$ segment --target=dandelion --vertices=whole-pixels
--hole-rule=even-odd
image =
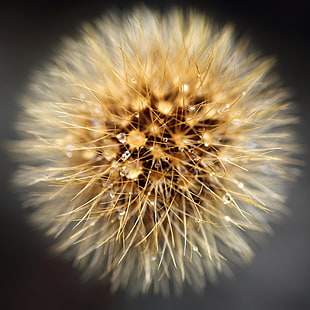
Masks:
[[[89,276],[108,278],[114,291],[120,288],[135,292],[153,291],[167,294],[172,286],[176,292],[181,292],[184,282],[199,290],[219,273],[227,272],[230,262],[240,263],[249,261],[254,256],[247,240],[269,229],[269,224],[276,214],[282,213],[284,202],[284,179],[289,176],[292,163],[293,138],[288,126],[296,121],[290,110],[286,92],[279,87],[279,82],[270,72],[273,61],[250,51],[246,42],[235,40],[231,26],[218,29],[200,13],[175,10],[163,15],[146,9],[135,9],[131,15],[103,17],[95,25],[85,25],[79,40],[66,40],[58,55],[43,69],[35,74],[28,93],[23,100],[23,112],[17,126],[24,138],[15,145],[23,163],[19,170],[17,182],[32,189],[27,202],[33,207],[33,222],[57,239],[57,251],[69,253],[76,264]]]

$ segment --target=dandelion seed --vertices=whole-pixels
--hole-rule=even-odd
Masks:
[[[145,144],[147,140],[144,133],[139,131],[140,130],[132,130],[128,135],[127,143],[129,144],[131,148],[137,148],[141,147]]]
[[[35,207],[33,221],[57,239],[56,249],[60,252],[67,251],[87,276],[106,277],[115,291],[120,288],[137,293],[153,290],[157,293],[165,293],[170,283],[179,294],[185,281],[201,289],[205,286],[208,276],[223,272],[231,260],[247,261],[253,256],[247,240],[261,231],[268,230],[272,220],[266,208],[274,213],[280,211],[284,199],[281,195],[286,177],[294,174],[295,138],[290,127],[292,117],[285,93],[271,74],[271,61],[252,53],[244,42],[234,41],[231,27],[217,28],[198,12],[191,12],[185,19],[182,11],[175,10],[163,15],[144,9],[136,9],[133,13],[119,17],[105,17],[94,26],[86,26],[79,40],[68,40],[47,69],[37,74],[23,105],[24,111],[18,124],[25,140],[15,143],[22,162],[17,179],[17,183],[32,189],[27,203]]]
[[[99,160],[102,158],[96,155],[98,154],[94,151],[92,150],[86,150],[82,152],[81,157],[82,157],[86,160]]]
[[[173,104],[171,102],[167,101],[160,100],[157,106],[157,107],[160,113],[161,112],[163,114],[168,115],[172,112],[173,108]]]

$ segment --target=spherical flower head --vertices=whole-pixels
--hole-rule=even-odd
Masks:
[[[105,16],[92,25],[85,25],[78,41],[66,39],[64,46],[47,66],[36,74],[23,101],[23,114],[17,125],[25,138],[15,145],[24,163],[20,168],[17,182],[32,189],[27,203],[35,208],[33,222],[45,229],[49,235],[58,238],[57,250],[69,254],[86,275],[109,279],[113,289],[123,288],[135,292],[146,292],[150,289],[167,295],[171,286],[179,293],[185,281],[197,290],[203,288],[208,280],[213,280],[218,272],[227,272],[227,262],[243,263],[248,261],[254,256],[247,240],[269,230],[269,223],[283,208],[284,179],[290,175],[291,153],[295,148],[288,126],[296,120],[291,114],[286,92],[281,89],[277,80],[270,72],[272,61],[261,57],[248,48],[246,40],[236,41],[230,26],[219,29],[197,12],[171,11],[164,15],[145,9],[135,9],[132,14]]]

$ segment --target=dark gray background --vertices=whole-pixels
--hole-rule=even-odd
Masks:
[[[202,295],[198,296],[187,290],[181,298],[171,297],[165,298],[148,295],[131,299],[123,291],[114,295],[109,294],[108,287],[95,281],[85,283],[80,280],[78,272],[60,258],[50,256],[48,250],[49,241],[27,223],[27,211],[21,208],[21,202],[8,182],[16,168],[2,145],[0,156],[1,207],[0,212],[0,275],[2,287],[0,291],[0,308],[5,309],[46,309],[77,309],[175,309],[265,309],[310,309],[310,273],[309,269],[310,253],[309,166],[305,166],[303,175],[290,190],[288,204],[292,214],[274,227],[275,235],[269,238],[265,245],[256,249],[256,257],[251,265],[235,269],[235,277],[231,279],[220,277],[218,285],[208,287]],[[22,93],[32,70],[44,63],[63,35],[75,35],[81,21],[91,20],[113,4],[123,9],[130,7],[133,1],[81,1],[70,2],[52,1],[10,1],[0,6],[0,102],[1,110],[0,135],[1,143],[15,137],[13,124],[16,117],[18,96]],[[214,16],[220,22],[232,21],[240,32],[249,34],[255,44],[267,55],[277,56],[278,62],[277,69],[286,84],[293,92],[298,111],[302,121],[297,130],[306,151],[302,158],[309,163],[308,147],[309,143],[310,105],[309,98],[310,53],[309,42],[309,5],[300,1],[283,2],[267,1],[230,1],[144,1],[155,7],[163,8],[172,3],[191,5]]]

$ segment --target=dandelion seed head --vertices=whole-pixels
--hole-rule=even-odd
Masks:
[[[235,40],[231,26],[219,30],[201,14],[192,11],[185,17],[182,11],[173,10],[163,15],[147,9],[136,9],[130,15],[102,17],[95,26],[85,25],[79,39],[67,41],[53,62],[36,74],[23,103],[24,113],[17,126],[25,137],[15,145],[23,162],[17,182],[37,193],[30,200],[35,209],[33,221],[59,240],[56,246],[59,252],[68,251],[86,275],[109,279],[114,290],[121,288],[137,292],[153,291],[167,294],[170,286],[180,293],[185,281],[199,291],[216,274],[224,271],[231,258],[244,263],[254,256],[247,243],[249,231],[264,231],[269,229],[269,211],[281,211],[283,204],[282,191],[292,163],[293,135],[286,127],[294,122],[285,91],[278,87],[279,83],[271,74],[272,61],[249,51],[246,43]]]

